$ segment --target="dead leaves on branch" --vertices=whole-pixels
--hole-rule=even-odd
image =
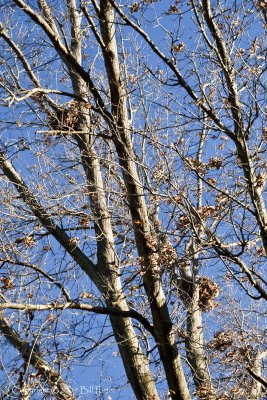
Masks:
[[[135,13],[136,12],[139,10],[140,6],[138,2],[134,2],[131,7],[131,13]]]
[[[10,290],[14,289],[13,278],[11,278],[7,276],[3,276],[1,279],[1,281],[2,285],[0,289],[6,290]]]
[[[214,169],[218,170],[222,167],[223,163],[223,159],[219,157],[214,157],[210,158],[210,159],[208,164],[209,168],[216,168]]]
[[[32,235],[27,235],[29,236],[21,237],[15,240],[15,243],[18,244],[22,244],[26,246],[27,247],[32,247],[35,243],[34,239]]]
[[[131,13],[135,13],[135,12],[139,11],[139,10],[143,3],[144,4],[152,4],[156,2],[158,0],[143,0],[140,2],[134,2],[131,7],[131,9],[130,7]]]
[[[148,4],[152,4],[158,1],[159,0],[141,0],[143,1],[133,3],[130,9],[132,14],[133,13],[138,12],[140,8],[143,5]],[[173,3],[175,4],[170,5],[168,10],[166,13],[166,15],[170,15],[177,14],[181,15],[182,13],[181,9],[178,6],[180,2],[180,0],[177,0]]]
[[[198,286],[199,295],[198,302],[198,306],[201,311],[207,312],[215,308],[218,304],[214,300],[219,295],[220,291],[220,287],[214,282],[209,278],[204,276],[204,277],[199,278],[198,282],[194,283],[183,279],[179,288],[178,291],[181,298],[185,303],[190,303],[193,295],[194,285]]]
[[[204,206],[200,208],[199,212],[201,220],[205,220],[209,218],[210,217],[214,216],[217,210],[217,207],[215,206]]]
[[[213,339],[212,340],[208,345],[209,348],[218,351],[223,352],[229,348],[233,343],[233,332],[231,331],[220,331],[215,334]]]
[[[80,297],[83,299],[91,299],[91,300],[96,298],[97,297],[93,294],[84,290],[84,292],[83,290],[80,294]]]
[[[178,53],[182,52],[185,48],[186,47],[185,43],[181,43],[177,44],[173,44],[172,49],[172,50],[174,53]]]
[[[267,177],[267,173],[261,172],[257,175],[256,180],[256,187],[261,188],[262,190],[265,185],[265,184]]]
[[[200,161],[194,158],[190,158],[186,159],[186,161],[187,165],[192,169],[195,170],[202,175],[206,173],[207,171],[207,164]]]
[[[264,126],[262,129],[262,139],[263,141],[267,141],[267,126]]]
[[[202,162],[194,158],[187,158],[186,161],[187,165],[193,170],[197,171],[200,175],[203,175],[207,173],[210,169],[214,169],[218,170],[222,167],[223,163],[223,159],[220,157],[211,157],[207,163]]]
[[[80,218],[79,221],[80,225],[84,228],[88,228],[90,224],[91,220],[90,220],[89,216],[84,216]]]
[[[202,277],[201,279],[200,277],[199,288],[199,306],[202,311],[208,311],[214,309],[217,305],[214,301],[214,299],[218,296],[220,291],[220,287],[208,277]]]
[[[249,345],[245,345],[241,347],[235,347],[225,354],[225,357],[223,361],[226,365],[232,365],[235,363],[247,362],[251,362],[253,359],[253,347]]]
[[[260,9],[261,10],[265,10],[266,12],[267,8],[267,4],[266,0],[261,0],[262,1],[258,1],[256,4],[256,7]]]
[[[78,102],[74,101],[73,101],[69,103],[69,104],[58,109],[57,112],[51,112],[49,116],[48,117],[48,121],[49,125],[52,130],[65,131],[75,131],[78,119]]]
[[[215,392],[213,388],[212,387],[200,386],[194,394],[195,395],[199,397],[200,399],[205,400],[214,400],[218,398],[215,396]]]
[[[177,256],[176,252],[171,244],[167,244],[160,249],[159,260],[163,268],[168,268],[172,267],[177,258]]]
[[[254,348],[249,344],[244,343],[244,338],[241,334],[232,330],[226,330],[224,331],[220,331],[215,334],[212,340],[208,343],[207,347],[213,351],[212,357],[221,357],[224,364],[233,366],[235,364],[243,363],[250,364],[255,362],[256,352]],[[218,355],[221,353],[221,356]]]
[[[177,227],[182,231],[186,229],[192,225],[196,226],[194,227],[200,226],[201,223],[207,220],[212,217],[216,217],[221,211],[219,207],[217,206],[212,206],[206,205],[208,206],[203,206],[199,208],[196,212],[198,216],[196,219],[196,215],[191,214],[191,215],[184,214],[180,216]]]

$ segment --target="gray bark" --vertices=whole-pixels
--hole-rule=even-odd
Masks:
[[[179,290],[182,294],[181,298],[187,311],[186,353],[188,362],[190,367],[197,392],[199,397],[204,399],[215,400],[216,396],[215,396],[204,347],[202,312],[200,305],[200,290],[198,274],[197,272],[199,268],[197,245],[194,240],[194,238],[191,238],[187,245],[188,258],[194,260],[191,266],[185,262],[181,263],[178,263],[181,278],[176,280]]]
[[[115,304],[118,309],[124,311],[130,311],[127,303],[122,297],[122,290],[119,275],[119,261],[115,251],[114,240],[110,217],[105,198],[105,194],[98,157],[92,145],[91,124],[89,112],[84,103],[80,102],[78,108],[79,112],[77,126],[78,131],[88,132],[87,134],[79,135],[75,135],[80,151],[82,164],[84,169],[90,201],[90,205],[94,216],[94,225],[97,241],[97,253],[98,263],[96,268],[100,283],[98,286],[108,306]],[[156,400],[159,399],[153,378],[149,368],[148,361],[141,350],[131,319],[118,316],[110,316],[112,327],[121,355],[127,376],[137,399],[152,398]],[[80,28],[81,16],[77,9],[76,0],[69,0],[68,4],[71,22],[71,31],[72,35],[71,46],[71,53],[76,62],[81,64],[81,51]],[[87,87],[84,81],[77,72],[73,70],[72,66],[67,62],[72,82],[74,93],[85,99],[85,94],[87,91]]]
[[[187,324],[186,347],[187,357],[197,391],[200,398],[212,400],[216,399],[212,386],[211,378],[209,373],[208,364],[205,353],[204,348],[203,332],[202,313],[199,307],[199,287],[197,283],[192,283],[192,290],[187,307]]]
[[[251,368],[248,368],[248,371],[252,378],[253,378],[251,387],[251,391],[250,396],[248,400],[257,400],[263,398],[264,394],[265,393],[267,388],[267,384],[266,380],[262,377],[263,363],[263,359],[266,358],[267,353],[266,351],[264,352],[258,351],[255,357],[253,364]]]
[[[241,111],[242,107],[239,100],[239,97],[232,60],[228,52],[223,38],[211,10],[210,0],[203,0],[202,3],[204,13],[204,17],[213,38],[217,45],[216,53],[218,60],[221,65],[225,78],[229,94],[229,99],[234,127],[234,134],[230,135],[230,138],[234,141],[236,148],[238,157],[240,161],[240,165],[243,170],[244,175],[247,182],[249,194],[253,205],[256,219],[260,229],[260,233],[265,252],[267,255],[267,213],[262,193],[262,189],[258,183],[254,166],[252,161],[253,157],[250,153],[247,143],[247,136],[249,133],[245,129]]]
[[[45,381],[58,400],[75,400],[75,397],[69,385],[61,378],[60,374],[51,367],[34,347],[30,346],[30,345],[27,341],[23,341],[17,332],[11,327],[6,319],[0,314],[0,331],[12,346],[19,352],[26,363],[30,363],[38,372],[45,380]]]
[[[137,250],[139,255],[143,261],[144,283],[145,289],[148,296],[155,328],[155,336],[161,360],[163,364],[170,391],[171,398],[175,399],[188,400],[190,396],[185,378],[181,361],[175,341],[175,335],[173,331],[172,322],[168,310],[161,282],[157,250],[157,243],[155,235],[151,229],[148,217],[142,186],[136,169],[135,158],[130,137],[130,131],[131,127],[128,119],[126,103],[126,91],[122,83],[115,33],[114,16],[113,9],[109,1],[103,0],[100,3],[99,18],[103,42],[104,44],[103,53],[109,84],[111,96],[112,112],[115,123],[112,128],[113,128],[114,141],[123,175],[128,197],[129,207],[132,219]]]

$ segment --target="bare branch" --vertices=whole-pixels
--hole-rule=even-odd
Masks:
[[[63,310],[70,309],[81,310],[89,312],[93,312],[99,314],[119,316],[126,318],[133,318],[142,324],[147,331],[154,335],[153,327],[146,318],[133,309],[127,310],[129,311],[124,311],[114,306],[106,307],[93,306],[86,304],[82,304],[76,301],[72,301],[64,303],[58,303],[58,302],[47,304],[33,304],[11,303],[10,302],[4,303],[0,303],[0,310],[9,309],[29,311],[36,311],[59,310]]]
[[[58,227],[48,214],[46,209],[40,205],[32,193],[23,181],[10,162],[6,159],[4,154],[0,152],[0,167],[9,180],[12,182],[23,200],[29,207],[34,215],[47,230],[49,232],[53,235],[74,260],[78,263],[85,272],[95,283],[97,286],[99,283],[99,279],[97,276],[96,267],[92,262],[77,246],[65,232]]]
[[[45,359],[41,356],[40,352],[31,346],[27,341],[23,341],[17,332],[11,327],[6,319],[0,314],[0,331],[8,341],[21,355],[25,362],[30,363],[38,372],[45,380],[48,385],[55,396],[59,400],[75,400],[75,398],[72,390],[62,378],[58,372],[53,369]]]

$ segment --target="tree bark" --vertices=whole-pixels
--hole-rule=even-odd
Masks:
[[[0,330],[1,332],[12,346],[19,352],[26,363],[30,363],[38,372],[45,380],[45,381],[58,400],[76,400],[72,390],[68,384],[61,378],[60,374],[51,367],[34,347],[30,346],[28,342],[22,340],[18,333],[11,327],[6,319],[0,314]]]
[[[90,113],[84,104],[81,101],[78,106],[78,118],[77,127],[78,131],[89,132],[81,136],[77,134],[75,137],[80,150],[81,160],[85,174],[89,196],[91,209],[94,216],[94,227],[97,240],[97,268],[101,283],[99,287],[107,305],[115,305],[119,310],[126,311],[130,311],[127,302],[122,298],[123,293],[119,276],[119,261],[115,249],[114,238],[109,211],[106,203],[105,194],[98,157],[94,149],[92,141]],[[149,368],[148,360],[143,353],[140,346],[130,318],[125,318],[118,316],[109,316],[115,337],[118,345],[127,376],[137,399],[144,399],[149,398],[157,400],[159,399],[154,381]],[[73,58],[80,64],[82,60],[81,50],[80,29],[81,15],[77,10],[76,0],[69,0],[68,5],[70,14],[72,39],[71,40],[71,49]],[[79,95],[81,98],[86,97],[87,87],[83,79],[69,65],[69,69],[74,93]]]
[[[181,361],[175,341],[172,323],[168,310],[161,282],[157,250],[157,242],[155,234],[152,232],[148,217],[142,186],[136,169],[135,158],[130,137],[131,127],[129,123],[127,112],[126,99],[127,95],[126,90],[122,83],[116,40],[113,8],[109,1],[105,0],[101,0],[100,5],[99,18],[103,42],[104,44],[103,53],[109,84],[111,96],[112,111],[113,117],[116,123],[113,127],[114,142],[119,159],[127,192],[129,207],[132,219],[137,250],[142,260],[144,276],[144,285],[149,301],[155,328],[155,337],[168,382],[171,398],[173,399],[190,400],[190,395],[185,378]]]
[[[211,10],[210,0],[202,0],[203,14],[208,27],[217,47],[215,51],[225,77],[226,83],[228,89],[230,106],[234,128],[234,135],[230,135],[230,137],[234,142],[236,147],[238,159],[248,185],[248,189],[254,209],[257,222],[260,229],[260,233],[265,252],[267,255],[267,213],[264,200],[262,194],[262,188],[257,179],[257,177],[253,163],[253,158],[249,150],[247,143],[247,137],[250,133],[245,128],[242,116],[240,100],[236,82],[234,66],[220,31]]]
[[[202,314],[199,305],[199,286],[197,282],[192,283],[192,291],[187,306],[187,323],[186,346],[187,357],[197,391],[199,397],[204,399],[215,400],[216,397],[213,390],[206,357],[204,349],[203,331]]]

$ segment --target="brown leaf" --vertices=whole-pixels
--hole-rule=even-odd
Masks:
[[[185,45],[184,43],[180,43],[177,45],[173,45],[172,48],[175,53],[178,53],[184,50],[185,46]]]
[[[5,290],[9,290],[14,289],[13,280],[13,279],[5,276],[1,278],[1,280],[2,284],[3,284],[1,288]]]
[[[138,11],[140,6],[138,2],[134,2],[131,8],[131,12],[133,13]]]
[[[84,216],[79,219],[79,224],[80,222],[81,226],[85,228],[88,227],[88,226],[90,222],[90,218],[88,216]]]
[[[223,159],[218,157],[212,157],[214,158],[210,158],[208,165],[210,168],[214,168],[218,170],[221,168],[223,161]]]
[[[84,291],[80,293],[80,297],[84,299],[93,299],[96,297],[93,295],[94,294]]]
[[[70,243],[73,245],[77,245],[79,242],[79,238],[78,237],[74,237],[70,239]]]

